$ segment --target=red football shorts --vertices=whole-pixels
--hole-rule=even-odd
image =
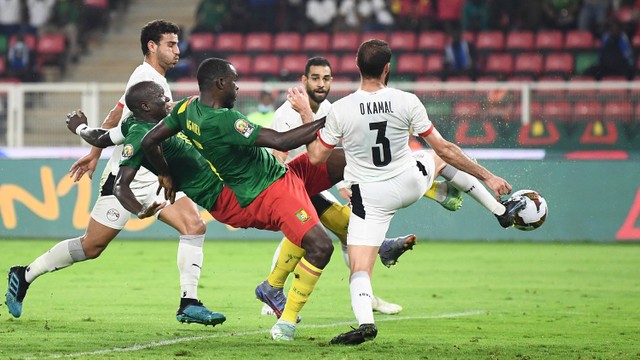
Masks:
[[[282,232],[293,243],[300,247],[304,235],[319,222],[319,218],[309,198],[310,194],[316,194],[332,186],[329,179],[325,165],[314,166],[308,162],[308,155],[304,154],[297,157],[287,164],[288,170],[284,175],[269,186],[245,208],[241,208],[234,193],[225,186],[210,212],[215,219],[228,225],[239,228],[255,228]]]

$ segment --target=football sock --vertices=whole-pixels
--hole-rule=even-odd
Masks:
[[[309,263],[306,259],[302,258],[298,263],[294,270],[294,278],[291,287],[289,291],[287,300],[281,319],[291,322],[295,324],[299,313],[309,298],[323,270],[316,267]]]
[[[74,263],[86,260],[86,257],[80,241],[81,237],[76,237],[78,238],[67,239],[60,242],[55,245],[47,252],[41,255],[26,267],[25,278],[29,284],[42,274],[58,270],[69,266]]]
[[[434,181],[431,187],[425,192],[423,196],[430,199],[434,200],[437,202],[441,202],[445,200],[446,196],[447,188],[445,183],[438,181]]]
[[[504,206],[494,198],[492,194],[484,187],[478,179],[465,172],[461,171],[450,165],[446,165],[442,170],[441,175],[448,180],[450,184],[456,187],[457,189],[466,193],[473,198],[484,207],[496,215],[502,215],[507,210]]]
[[[348,205],[342,205],[338,203],[334,203],[326,209],[321,215],[320,213],[320,219],[323,225],[337,236],[342,239],[346,239],[349,221],[351,210]]]
[[[197,299],[197,289],[203,261],[203,246],[205,235],[180,235],[177,256],[177,264],[180,276],[181,298]]]
[[[359,325],[364,324],[373,324],[374,320],[372,304],[373,293],[370,278],[366,271],[358,271],[353,274],[350,279],[350,288],[352,308]]]
[[[300,260],[306,252],[304,249],[294,244],[286,238],[284,238],[281,244],[277,260],[271,272],[267,278],[268,283],[273,287],[278,288],[283,288],[289,274],[293,271]]]

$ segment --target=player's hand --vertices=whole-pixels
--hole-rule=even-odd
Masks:
[[[154,203],[147,207],[143,206],[141,210],[137,213],[137,215],[139,219],[143,219],[154,215],[159,211],[164,208],[167,204],[166,202],[160,202],[154,201]]]
[[[69,171],[70,175],[74,180],[74,182],[78,182],[84,175],[86,173],[89,177],[89,179],[92,179],[92,176],[98,164],[99,156],[96,156],[92,151],[90,153],[82,157],[75,162],[71,167]]]
[[[494,193],[495,198],[499,201],[501,200],[501,195],[506,195],[510,194],[512,190],[512,186],[504,179],[500,177],[493,175],[493,176],[484,181],[488,188],[490,188]]]
[[[345,187],[346,188],[339,188],[338,191],[340,196],[348,202],[350,202],[352,193],[350,189]]]
[[[78,126],[83,125],[81,124],[87,125],[87,118],[83,112],[79,109],[78,110],[67,113],[66,120],[67,127],[72,133],[76,134],[76,130]]]
[[[164,193],[165,199],[169,200],[172,205],[175,201],[176,191],[174,187],[172,177],[167,175],[168,176],[158,176],[159,186],[156,194],[159,194],[162,189],[164,189]]]
[[[293,88],[289,88],[287,92],[287,99],[291,104],[292,108],[302,116],[303,123],[313,121],[313,113],[310,106],[309,102],[309,98],[307,92],[301,87],[295,87]]]

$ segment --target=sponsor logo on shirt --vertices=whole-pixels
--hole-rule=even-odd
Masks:
[[[237,119],[234,124],[235,129],[242,135],[246,138],[250,138],[249,137],[252,133],[254,131],[255,127],[247,121],[243,119]]]
[[[127,159],[131,157],[132,156],[134,152],[134,148],[132,144],[125,144],[122,151],[122,157],[123,159]]]
[[[295,215],[302,223],[306,223],[309,219],[310,221],[310,217],[304,209],[301,209],[297,211]]]

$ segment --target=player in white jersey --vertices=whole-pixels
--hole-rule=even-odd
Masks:
[[[374,339],[378,332],[373,318],[371,277],[377,251],[397,210],[409,206],[418,200],[437,176],[441,175],[460,190],[467,193],[495,215],[503,228],[512,226],[515,212],[524,206],[523,200],[499,202],[500,196],[509,194],[513,188],[509,183],[467,157],[458,146],[444,139],[430,121],[423,105],[414,94],[386,87],[390,70],[391,50],[387,43],[381,40],[369,40],[360,45],[356,59],[361,77],[360,89],[348,96],[335,102],[326,120],[325,127],[319,131],[318,138],[308,145],[309,158],[315,165],[325,161],[333,148],[341,141],[346,155],[345,182],[351,186],[352,196],[352,211],[349,223],[347,244],[351,270],[350,287],[352,306],[360,328],[335,336],[329,343],[351,345]],[[425,140],[435,152],[425,150],[412,154],[408,144],[411,129]],[[482,180],[494,193],[495,197],[486,189],[478,179]]]
[[[128,151],[120,146],[114,150],[100,182],[100,194],[93,208],[85,234],[79,237],[63,240],[27,266],[14,266],[9,271],[9,283],[6,300],[10,312],[15,318],[22,314],[22,303],[30,284],[40,275],[67,267],[78,262],[97,258],[124,227],[131,214],[123,207],[113,194],[113,188],[119,169],[121,154]],[[206,229],[206,224],[200,216],[198,207],[188,198],[184,196],[173,204],[163,208],[165,199],[155,194],[158,187],[157,177],[146,169],[141,168],[130,186],[135,196],[144,206],[138,216],[145,217],[161,208],[160,212],[156,213],[159,219],[173,227],[180,233],[177,262],[180,274],[181,298],[177,318],[180,322],[193,322],[209,325],[215,325],[224,321],[224,316],[210,311],[197,299],[197,287],[203,260],[202,248]],[[154,81],[163,87],[166,96],[172,97],[165,75],[167,71],[175,66],[179,58],[178,38],[179,28],[176,24],[163,20],[155,20],[142,27],[140,38],[141,47],[144,57],[144,62],[136,68],[129,78],[125,91],[133,85],[142,81]],[[91,176],[97,165],[102,149],[92,148],[91,152],[72,165],[70,172],[77,182],[86,173]],[[129,115],[130,111],[125,107],[124,95],[102,123],[102,128],[113,128]]]
[[[332,70],[330,62],[325,57],[313,57],[306,62],[304,74],[300,78],[308,97],[308,101],[315,121],[327,115],[331,107],[331,103],[327,98],[330,92],[332,80]],[[346,245],[347,229],[350,212],[349,206],[341,204],[329,191],[325,191],[311,198],[324,226],[333,232],[341,241],[343,258],[348,268],[349,264]],[[416,240],[415,234],[391,239],[385,239],[380,249],[380,259],[388,267],[395,264],[399,256],[414,245]],[[302,118],[289,101],[285,101],[276,111],[272,124],[273,129],[282,132],[296,128],[302,125]],[[373,300],[373,310],[385,314],[396,314],[403,310],[400,305],[388,302],[374,295]],[[451,210],[456,210],[460,206],[462,199],[458,190],[454,188],[448,189],[445,182],[442,199],[442,203],[452,206]],[[286,153],[276,150],[272,151],[280,161],[286,162],[306,151],[306,146],[301,146]],[[351,192],[341,182],[336,185],[340,194],[345,200],[350,201]],[[279,256],[282,246],[289,241],[284,237],[273,256],[272,268],[274,267]],[[261,311],[263,315],[273,315],[274,311],[269,305],[265,304]]]

